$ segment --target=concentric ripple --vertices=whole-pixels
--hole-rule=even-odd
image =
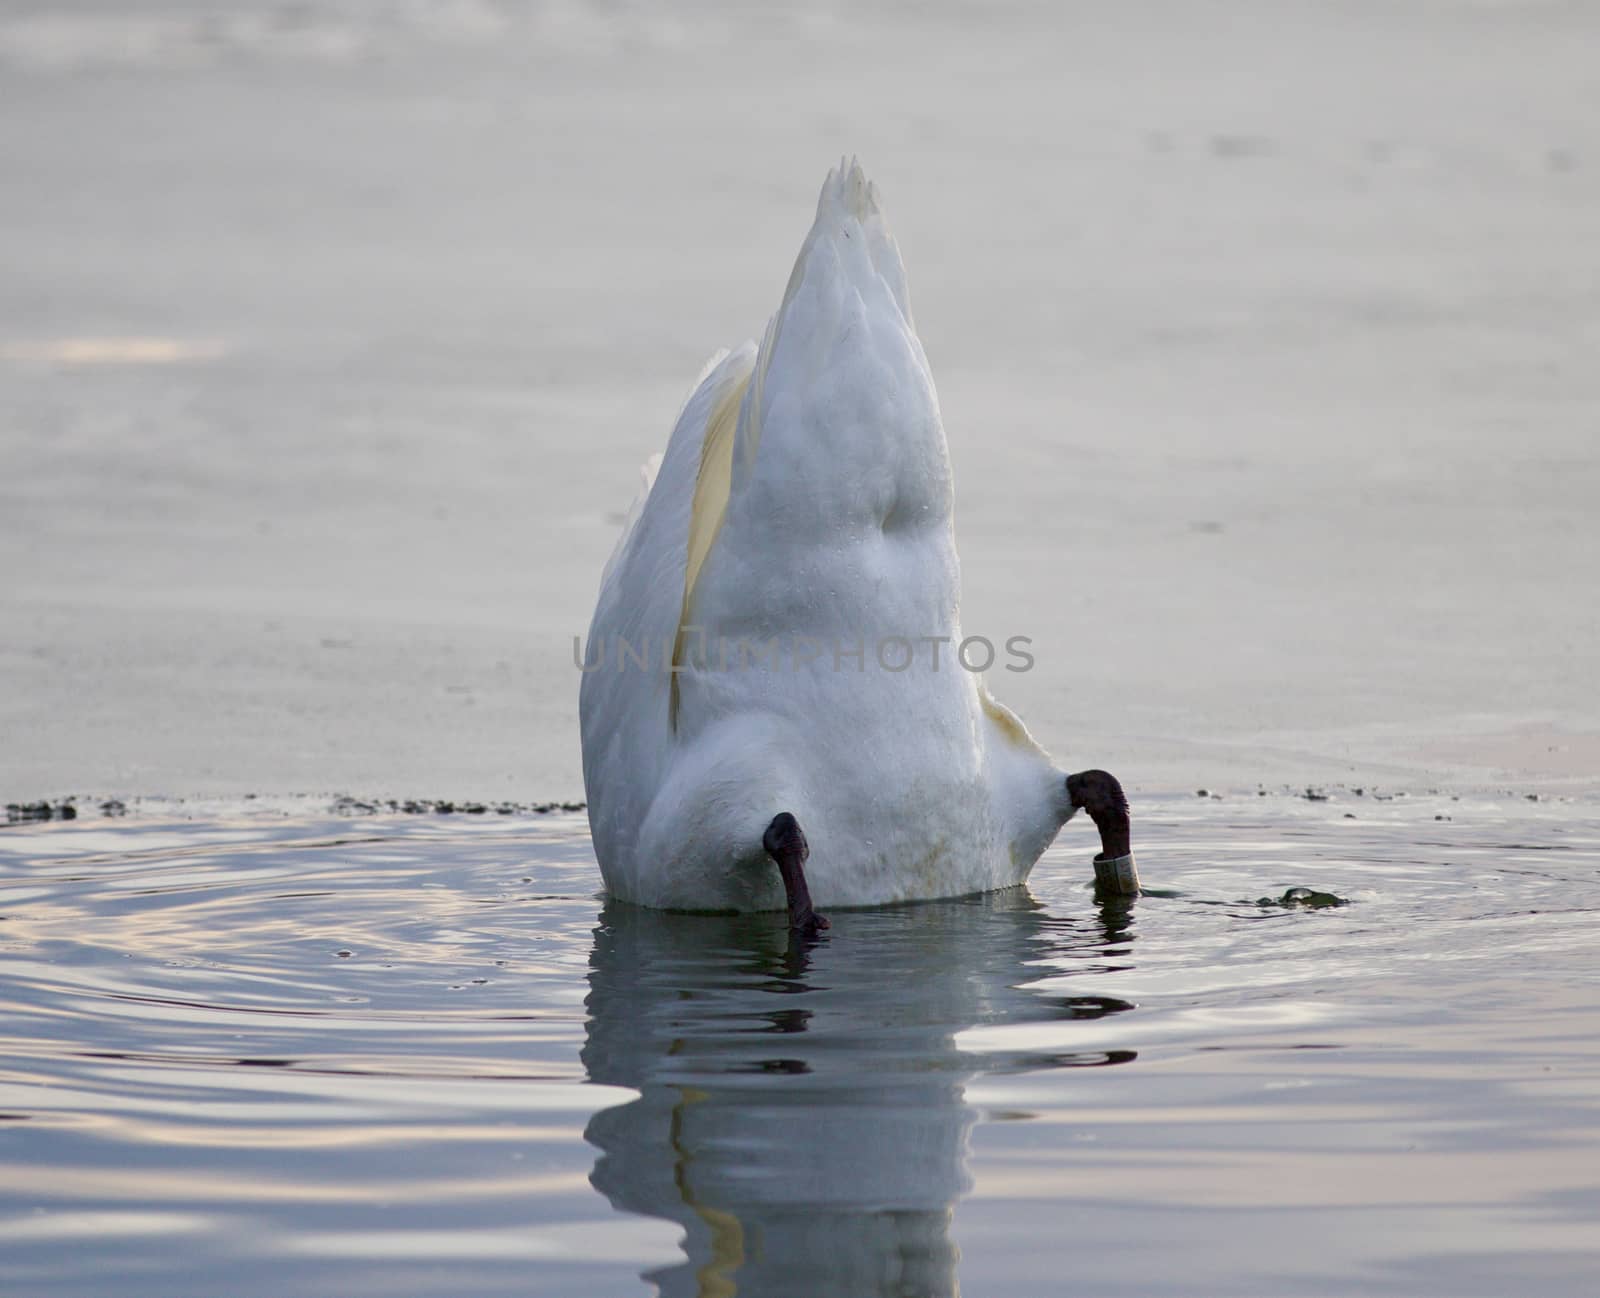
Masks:
[[[187,820],[183,810],[0,830],[0,1259],[14,1291],[29,1294],[842,1294],[1032,1293],[1046,1274],[1094,1292],[1339,1293],[1486,1293],[1535,1258],[1541,1293],[1584,1293],[1595,1263],[1600,1125],[1600,816],[1566,804],[1342,797],[1167,801],[1139,807],[1139,852],[1149,896],[1099,904],[1087,887],[1090,837],[1071,825],[1026,890],[936,904],[836,913],[826,941],[797,949],[775,917],[690,918],[603,904],[582,816],[335,818],[308,803],[276,816],[237,806]],[[1292,887],[1333,894],[1350,904],[1316,909],[1269,904]]]

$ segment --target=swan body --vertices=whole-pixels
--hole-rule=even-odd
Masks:
[[[786,892],[762,836],[779,813],[793,813],[810,845],[805,874],[817,906],[852,906],[969,894],[1019,884],[1074,810],[1064,777],[1015,716],[989,696],[981,677],[958,663],[960,578],[952,521],[952,475],[934,385],[911,315],[902,263],[873,187],[854,162],[830,172],[780,306],[761,340],[713,358],[687,402],[607,564],[584,655],[580,707],[585,782],[594,845],[607,890],[619,899],[669,909],[781,910]]]

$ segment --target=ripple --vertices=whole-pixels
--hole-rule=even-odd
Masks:
[[[405,1266],[448,1266],[459,1292],[503,1292],[558,1267],[563,1294],[704,1293],[708,1275],[740,1292],[886,1292],[873,1277],[909,1273],[930,1294],[1001,1275],[1013,1225],[1031,1222],[1029,1249],[1048,1256],[1064,1204],[1106,1238],[1134,1241],[1233,1203],[1284,1248],[1310,1245],[1287,1208],[1376,1215],[1426,1231],[1459,1197],[1453,1177],[1503,1174],[1501,1189],[1470,1200],[1486,1238],[1506,1240],[1509,1220],[1536,1220],[1551,1248],[1584,1249],[1584,1213],[1600,1206],[1588,1155],[1600,1135],[1593,915],[1600,905],[1600,822],[1588,812],[1452,801],[1448,836],[1417,797],[1351,823],[1334,804],[1177,802],[1141,807],[1141,867],[1154,891],[1132,903],[1094,901],[1084,843],[1065,835],[1024,890],[917,906],[837,912],[827,941],[796,948],[777,916],[667,916],[600,901],[583,817],[226,816],[19,825],[0,838],[0,1194],[0,1238],[37,1294],[120,1293],[104,1276],[135,1274],[161,1293],[321,1291],[431,1292]],[[1257,907],[1298,887],[1339,896],[1338,908]],[[1383,1251],[1346,1242],[1346,1274]],[[275,1264],[259,1276],[239,1261],[266,1256]]]

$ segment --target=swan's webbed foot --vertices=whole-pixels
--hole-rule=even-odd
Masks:
[[[772,820],[763,837],[763,848],[776,862],[786,890],[790,932],[800,936],[810,937],[829,927],[828,920],[813,910],[803,866],[809,855],[809,846],[796,818],[791,813],[781,812]]]

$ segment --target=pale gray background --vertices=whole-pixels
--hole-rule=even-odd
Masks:
[[[993,682],[1065,764],[1110,764],[1136,789],[1343,780],[1599,790],[1600,365],[1600,7],[1456,1],[863,5],[318,2],[0,4],[0,794],[310,792],[533,798],[580,795],[571,635],[582,630],[620,512],[706,354],[758,331],[778,299],[827,166],[857,152],[879,183],[908,264],[917,318],[938,380],[956,469],[968,630],[1035,638],[1037,669]]]

